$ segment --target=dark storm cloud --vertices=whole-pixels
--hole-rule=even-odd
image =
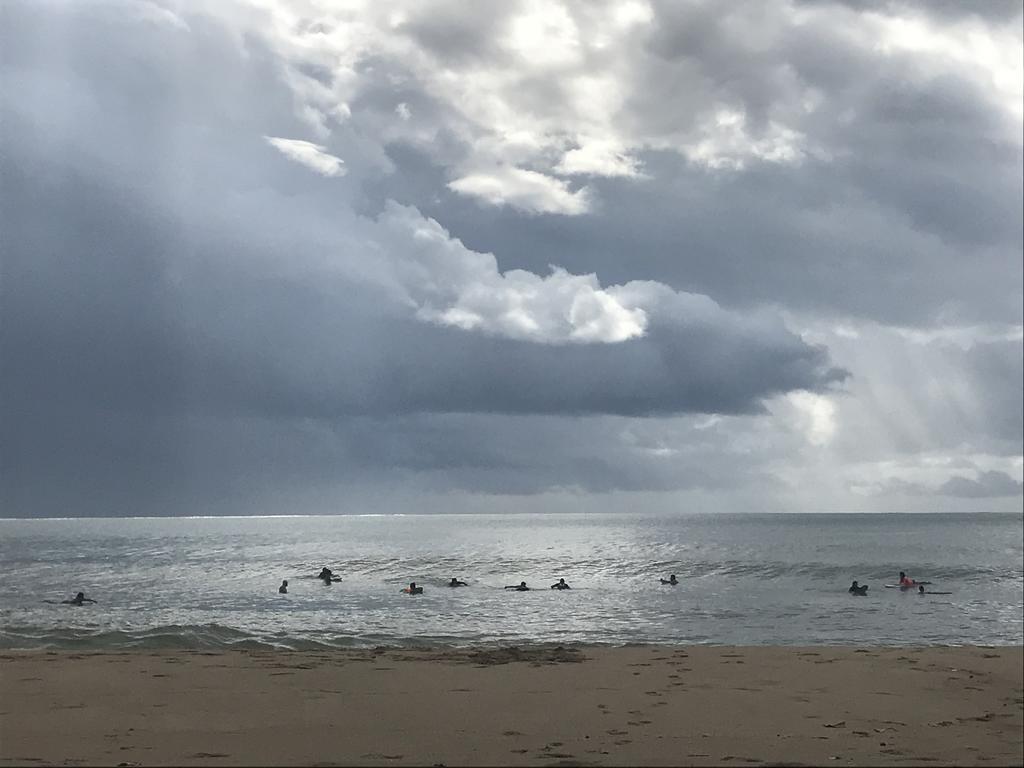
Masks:
[[[993,471],[981,472],[976,480],[961,476],[956,476],[946,481],[937,492],[941,494],[963,498],[991,498],[1020,496],[1024,487],[1021,482],[1013,479],[1003,472]]]
[[[893,480],[884,484],[880,490],[889,493],[897,493],[909,496],[944,496],[960,499],[988,499],[1009,498],[1020,496],[1024,490],[1024,484],[1015,480],[1003,471],[977,471],[977,477],[973,478],[958,474],[953,476],[938,486],[930,486],[922,483]]]
[[[306,136],[271,52],[256,40],[239,41],[208,18],[136,23],[102,7],[50,6],[46,17],[28,5],[7,7],[2,34],[5,153],[0,157],[4,299],[0,314],[1,506],[5,515],[181,513],[182,509],[236,511],[288,488],[388,481],[393,472],[434,477],[433,487],[525,493],[559,484],[594,489],[727,485],[727,472],[710,467],[678,476],[596,442],[583,451],[574,416],[613,414],[636,416],[698,412],[759,413],[764,399],[794,389],[823,391],[846,378],[821,347],[809,345],[766,312],[739,314],[719,309],[694,319],[670,290],[660,287],[646,336],[617,344],[552,345],[521,341],[422,322],[395,298],[386,261],[402,261],[401,234],[380,220],[355,215],[361,179],[380,167],[351,129],[341,128],[326,144],[350,169],[346,179],[324,179],[278,156],[263,136]],[[559,416],[549,445],[527,442],[536,431],[497,414]],[[481,422],[433,427],[423,419],[436,414],[480,414]],[[571,263],[568,251],[551,262]]]
[[[575,272],[596,268],[609,283],[639,278],[661,280],[679,289],[705,293],[730,306],[745,306],[777,302],[798,309],[912,325],[929,324],[944,313],[964,322],[1012,322],[1021,316],[1020,261],[1011,257],[1020,231],[1011,229],[1019,188],[1000,198],[992,191],[993,207],[969,222],[964,214],[978,210],[979,202],[968,198],[956,214],[951,214],[957,203],[936,187],[921,189],[916,211],[934,216],[931,229],[957,229],[989,239],[1003,232],[1001,242],[992,246],[948,243],[937,233],[908,227],[908,215],[869,200],[857,189],[835,190],[837,168],[809,161],[799,169],[767,165],[709,181],[705,172],[672,155],[646,154],[644,168],[651,178],[642,183],[627,179],[590,182],[599,195],[594,217],[559,219],[527,216],[508,208],[482,208],[474,202],[435,192],[420,196],[416,190],[429,190],[439,174],[420,153],[396,146],[389,151],[397,174],[373,184],[375,194],[386,194],[444,220],[448,229],[473,249],[500,253],[502,267],[541,270],[554,260]],[[896,198],[914,172],[891,171],[879,179],[874,195]],[[963,248],[972,248],[971,258],[964,258]],[[985,221],[995,222],[990,230],[983,230]]]

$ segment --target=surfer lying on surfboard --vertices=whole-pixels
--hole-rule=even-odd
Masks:
[[[81,606],[85,603],[96,603],[96,600],[85,597],[83,592],[78,592],[75,597],[69,600],[65,600],[61,601],[61,604],[65,604]]]

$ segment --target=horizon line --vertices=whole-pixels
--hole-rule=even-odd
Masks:
[[[86,515],[78,516],[0,517],[0,521],[60,521],[83,520],[176,520],[319,518],[347,517],[358,518],[387,517],[440,517],[534,515],[565,516],[598,515],[634,515],[641,516],[645,513],[602,511],[587,512],[559,511],[541,512],[525,511],[521,512],[424,512],[348,513],[344,512],[308,514],[301,513],[289,514],[257,514],[241,515],[237,514],[211,515],[116,515],[100,516]],[[717,512],[695,511],[646,513],[656,517],[683,516],[795,515],[987,515],[1024,516],[1024,511],[860,511],[727,511]]]

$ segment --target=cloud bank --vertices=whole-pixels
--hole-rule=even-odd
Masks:
[[[238,2],[208,6],[185,3],[8,3],[0,36],[0,97],[7,150],[0,156],[4,302],[0,303],[0,508],[5,516],[162,514],[504,509],[618,510],[635,503],[664,510],[1019,510],[1022,474],[1022,46],[1020,4],[846,3],[512,3],[496,6]]]

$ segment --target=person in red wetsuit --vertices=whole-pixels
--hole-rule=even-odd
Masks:
[[[899,576],[899,586],[904,589],[911,588],[917,585],[915,581],[907,576],[905,572],[900,571]]]

